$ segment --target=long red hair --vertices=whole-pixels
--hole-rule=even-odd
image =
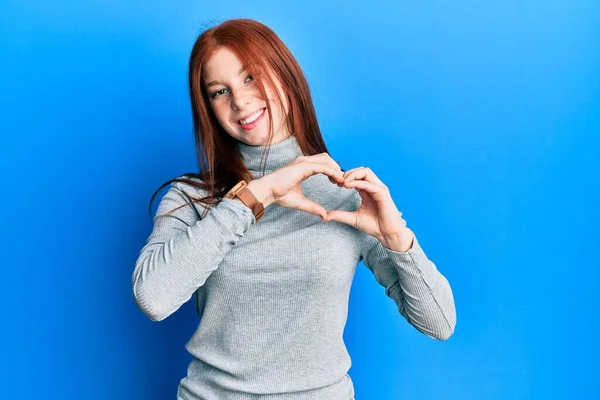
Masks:
[[[195,198],[185,193],[192,201],[216,205],[230,188],[242,179],[249,181],[254,178],[244,163],[235,146],[235,139],[225,132],[217,120],[211,108],[208,95],[201,81],[203,66],[219,48],[225,47],[235,54],[253,77],[263,99],[267,99],[265,85],[278,95],[273,78],[280,83],[289,105],[289,110],[286,122],[288,131],[295,135],[303,154],[308,156],[328,152],[320,131],[307,81],[297,61],[288,48],[270,28],[261,23],[251,19],[230,19],[203,32],[195,41],[189,60],[189,89],[192,110],[194,134],[199,173],[185,173],[183,178],[174,178],[164,183],[152,196],[149,207],[150,214],[152,201],[159,191],[170,183],[179,181],[207,191],[208,195],[201,198]],[[273,134],[272,117],[268,143],[263,159],[267,157]],[[272,116],[269,102],[267,102],[268,113]],[[198,178],[200,182],[193,180],[184,178]],[[172,212],[188,204],[186,204],[171,211]]]

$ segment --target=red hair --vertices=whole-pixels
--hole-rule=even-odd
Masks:
[[[171,182],[179,181],[207,191],[208,195],[202,198],[193,198],[186,194],[194,202],[201,202],[207,204],[216,204],[232,186],[242,179],[249,181],[254,178],[244,163],[235,146],[235,139],[225,132],[217,120],[210,105],[208,94],[202,82],[202,70],[204,65],[219,48],[225,47],[236,55],[255,80],[263,99],[267,99],[265,84],[279,97],[273,78],[280,83],[289,105],[289,111],[285,122],[289,132],[295,135],[303,154],[308,156],[328,152],[320,131],[307,81],[297,61],[288,48],[270,28],[252,19],[230,19],[205,31],[195,41],[189,60],[189,90],[191,102],[196,152],[200,172],[182,174],[186,177],[198,178],[200,182],[189,179],[175,178],[166,182],[155,192],[150,201],[150,205],[158,192]],[[267,157],[273,134],[272,117],[269,138],[265,154]],[[270,104],[267,100],[268,113],[272,116]],[[279,98],[279,105],[283,104],[283,99]]]

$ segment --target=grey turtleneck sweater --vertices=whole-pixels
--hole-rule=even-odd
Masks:
[[[199,325],[186,347],[193,358],[178,388],[177,400],[267,399],[278,400],[345,400],[354,398],[354,388],[348,373],[351,361],[343,340],[343,333],[347,317],[349,294],[356,267],[362,260],[397,305],[400,314],[419,331],[433,338],[444,340],[453,333],[456,317],[453,296],[447,280],[427,257],[416,238],[408,252],[397,252],[383,246],[376,238],[338,221],[323,222],[317,215],[272,204],[266,207],[264,217],[257,223],[249,207],[236,200],[224,199],[200,219],[204,205],[196,204],[184,207],[159,221],[158,217],[188,201],[182,191],[198,196],[204,195],[200,190],[175,181],[160,201],[154,221],[154,227],[139,255],[132,278],[134,298],[140,309],[154,321],[164,320],[195,294]],[[321,204],[327,210],[356,210],[362,201],[357,191],[332,184],[324,174],[317,174],[302,182],[302,190],[306,197]],[[269,174],[302,154],[294,135],[271,146],[265,174]],[[247,166],[256,178],[260,178],[259,166],[264,146],[250,146],[238,141],[237,146]]]

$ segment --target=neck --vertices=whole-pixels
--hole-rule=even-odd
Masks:
[[[264,157],[268,158],[264,161],[265,173],[271,172],[285,165],[303,154],[300,148],[295,135],[291,135],[281,141],[270,146],[264,145],[252,146],[240,141],[236,141],[236,147],[248,169],[253,172],[259,172],[261,169],[261,162]],[[267,147],[270,147],[266,156]]]

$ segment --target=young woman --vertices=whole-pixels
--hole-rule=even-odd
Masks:
[[[154,321],[164,320],[193,296],[201,321],[186,347],[193,358],[178,388],[178,400],[252,399],[343,400],[354,398],[354,388],[348,373],[351,362],[342,337],[346,321],[350,288],[357,264],[362,260],[410,324],[428,336],[445,341],[454,331],[456,316],[453,296],[448,281],[425,254],[413,232],[406,225],[387,188],[372,170],[363,166],[345,171],[329,156],[319,128],[306,79],[295,58],[271,29],[251,19],[234,19],[202,32],[192,50],[189,67],[189,81],[199,172],[185,174],[162,185],[171,185],[159,204],[152,231],[137,260],[132,278],[134,296],[139,308]]]

